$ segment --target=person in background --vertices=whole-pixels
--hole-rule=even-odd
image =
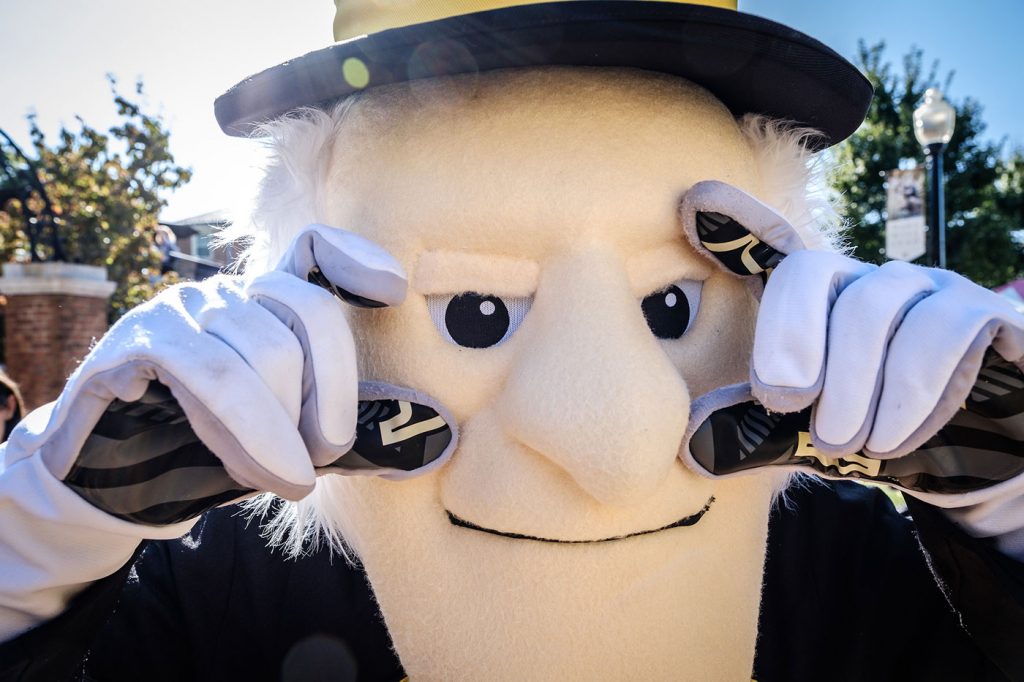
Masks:
[[[163,225],[158,225],[156,229],[154,240],[155,248],[159,251],[161,260],[161,275],[173,269],[172,262],[171,253],[178,250],[178,247],[175,234],[171,229]]]
[[[16,382],[7,375],[4,371],[0,369],[0,416],[3,420],[3,441],[7,440],[11,432],[20,420],[25,412],[24,405],[20,390]]]

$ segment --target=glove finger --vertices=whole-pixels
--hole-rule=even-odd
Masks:
[[[404,300],[407,286],[407,278],[400,264],[382,248],[367,239],[340,229],[318,224],[306,226],[294,239],[275,269],[294,275],[302,280],[314,283],[349,303],[361,307],[381,307],[400,304]]]
[[[693,401],[687,430],[680,453],[682,461],[699,474],[716,478],[732,476],[769,466],[799,466],[798,452],[803,453],[809,445],[808,429],[810,410],[786,414],[769,412],[752,397],[750,384],[738,384],[717,389]]]
[[[244,299],[242,292],[235,281],[227,279],[194,287],[184,287],[173,305],[180,306],[179,320],[193,319],[200,329],[197,337],[175,341],[174,335],[161,335],[160,343],[169,347],[151,356],[158,380],[169,388],[189,418],[190,425],[203,442],[220,457],[234,479],[257,490],[268,490],[294,500],[307,494],[315,480],[308,454],[296,428],[300,413],[300,389],[297,382],[303,368],[303,355],[297,339],[269,311]]]
[[[831,457],[813,447],[809,431],[812,408],[786,414],[769,411],[752,397],[749,384],[739,384],[714,391],[694,401],[691,411],[691,420],[681,453],[682,460],[699,474],[713,478],[725,478],[748,474],[763,469],[803,472],[834,479],[848,478],[874,480],[904,485],[904,481],[887,474],[884,468],[887,463],[854,454],[841,457]],[[907,484],[912,485],[919,479],[915,472],[908,476]]]
[[[1018,419],[1024,409],[1024,382],[1019,372],[1015,372],[1018,389],[1011,400],[994,407],[999,416],[1014,415],[1015,423],[997,425],[998,433],[986,431],[987,442],[980,442],[976,434],[979,429],[992,427],[990,405],[984,407],[971,403],[923,447],[896,459],[876,459],[858,453],[835,457],[816,449],[808,432],[811,409],[789,414],[770,413],[750,396],[750,386],[745,384],[719,389],[694,401],[687,433],[680,454],[681,460],[697,474],[712,478],[728,478],[752,473],[765,469],[802,472],[832,479],[870,480],[894,486],[930,504],[945,508],[967,507],[992,499],[993,492],[1014,485],[1013,480],[1024,472],[1024,459],[1019,456],[1022,429]],[[991,365],[1004,377],[1005,363],[997,361]]]
[[[203,315],[203,299],[212,309],[226,306],[232,282],[219,279],[211,284],[177,287],[138,307],[112,327],[75,372],[51,412],[46,429],[50,434],[43,459],[57,478],[64,478],[98,419],[113,400],[136,401],[154,379],[170,388],[200,439],[221,459],[236,481],[254,489],[269,490],[291,498],[302,497],[312,486],[315,478],[304,447],[294,425],[294,419],[269,391],[266,383],[235,350],[196,323]]]
[[[726,272],[741,277],[763,274],[777,265],[784,256],[807,248],[801,237],[785,218],[769,207],[740,189],[719,181],[704,181],[696,184],[685,194],[680,206],[680,216],[684,234],[693,247]]]
[[[875,457],[888,458],[903,455],[917,448],[949,421],[969,396],[979,374],[986,351],[991,347],[1009,361],[1018,362],[1024,353],[1024,319],[1008,302],[954,274],[933,272],[933,277],[941,278],[941,290],[918,303],[906,315],[890,344],[884,371],[883,385],[874,426],[866,444],[866,451]]]
[[[874,413],[882,386],[883,370],[889,342],[907,311],[936,287],[926,271],[903,262],[893,261],[851,283],[838,297],[829,318],[826,369],[821,395],[815,407],[812,424],[812,435],[816,448],[835,456],[855,453],[863,448],[874,420]]]
[[[298,427],[314,466],[323,466],[336,460],[350,449],[354,441],[358,399],[356,354],[353,338],[341,305],[327,292],[281,271],[273,271],[258,277],[249,284],[247,292],[250,297],[272,313],[290,330],[301,346],[304,358],[301,387],[301,411]]]
[[[212,291],[209,280],[201,287],[185,287],[180,294],[181,302],[186,311],[206,333],[218,339],[238,354],[264,382],[270,395],[276,398],[291,419],[294,428],[299,422],[302,395],[300,378],[302,374],[304,359],[302,346],[289,328],[281,323],[276,316],[263,307],[248,300],[244,291],[235,281],[225,278]]]
[[[770,410],[780,412],[799,411],[811,405],[820,393],[823,383],[830,315],[834,303],[844,289],[860,277],[872,271],[875,267],[835,253],[812,251],[800,251],[789,256],[777,267],[764,292],[757,318],[751,372],[752,389],[756,398]]]
[[[218,456],[233,479],[254,490],[269,491],[289,499],[300,499],[311,490],[315,477],[304,445],[291,418],[279,404],[268,395],[261,379],[243,363],[227,363],[232,390],[228,391],[210,381],[197,382],[187,377],[191,367],[168,363],[168,367],[154,366],[152,378],[169,388],[187,416],[191,427],[202,442]],[[217,399],[214,393],[228,393],[229,397]]]
[[[152,379],[142,397],[128,402],[118,399],[110,403],[89,435],[63,482],[92,505],[113,516],[134,523],[155,526],[164,526],[191,519],[216,506],[239,499],[255,491],[232,478],[224,464],[194,433],[182,408],[166,386]],[[130,369],[132,383],[141,377]]]
[[[350,451],[321,469],[318,473],[340,473],[348,475],[374,475],[393,480],[401,480],[429,473],[444,464],[456,448],[458,439],[457,423],[448,410],[431,397],[410,389],[379,382],[362,382],[359,386],[359,410],[355,443]]]

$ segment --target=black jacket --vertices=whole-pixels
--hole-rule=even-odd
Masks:
[[[898,514],[880,491],[854,484],[807,481],[789,490],[786,502],[773,509],[754,677],[757,681],[844,680],[1024,680],[1024,568],[984,542],[967,537],[929,507],[913,505],[914,520]],[[404,676],[362,571],[325,552],[289,561],[265,546],[256,529],[229,507],[208,514],[184,541],[148,543],[134,564],[83,592],[63,615],[0,647],[0,680],[94,679],[99,680],[401,680]]]

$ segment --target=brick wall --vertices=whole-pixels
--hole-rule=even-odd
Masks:
[[[5,341],[5,363],[8,374],[19,383],[28,410],[56,399],[67,378],[86,354],[94,340],[103,335],[107,328],[107,301],[116,284],[106,280],[106,270],[102,267],[63,263],[10,263],[3,266],[0,289],[7,299],[4,323]]]
[[[94,339],[98,339],[107,329],[107,299],[65,294],[24,294],[8,297],[5,318],[5,360],[9,375],[19,383],[28,410],[56,399],[67,378],[88,351]]]

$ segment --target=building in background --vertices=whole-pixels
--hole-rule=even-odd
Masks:
[[[215,234],[231,224],[223,212],[216,211],[173,222],[165,220],[159,224],[157,242],[163,256],[162,271],[174,270],[182,279],[193,280],[203,280],[225,269],[232,264],[238,254],[234,245],[219,246],[215,244]]]

